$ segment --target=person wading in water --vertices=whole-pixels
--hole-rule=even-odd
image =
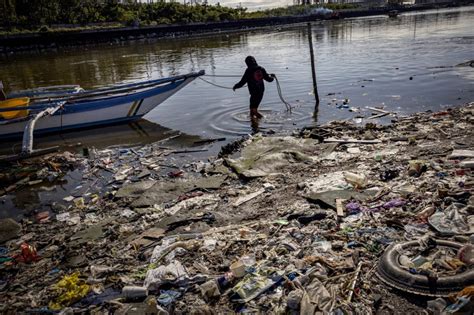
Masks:
[[[258,106],[259,106],[264,94],[264,80],[270,82],[274,80],[275,75],[271,74],[269,75],[263,67],[259,66],[253,56],[247,56],[245,61],[247,68],[240,81],[234,85],[233,90],[243,87],[247,83],[250,96],[250,119],[259,119],[263,117],[258,111]]]

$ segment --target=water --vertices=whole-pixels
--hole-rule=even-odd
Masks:
[[[38,53],[26,53],[0,57],[1,79],[6,83],[7,91],[59,84],[79,84],[87,89],[110,84],[157,78],[204,69],[209,74],[240,76],[245,69],[244,58],[248,55],[254,55],[259,63],[280,79],[284,98],[296,107],[291,114],[287,113],[277,94],[275,83],[268,83],[261,109],[265,116],[259,127],[267,130],[290,131],[294,128],[335,119],[352,119],[362,114],[369,115],[370,111],[363,112],[367,106],[384,106],[388,110],[403,114],[465,103],[474,99],[474,68],[468,66],[460,67],[455,65],[474,59],[474,7],[404,14],[394,20],[383,16],[312,23],[312,34],[316,57],[318,83],[321,103],[319,112],[315,120],[307,31],[306,24],[227,34],[215,35],[192,39],[162,39],[107,46],[78,48]],[[245,87],[236,91],[214,87],[200,80],[196,80],[147,115],[146,119],[133,124],[108,127],[35,139],[35,148],[81,143],[85,146],[103,147],[142,144],[161,140],[179,132],[193,136],[176,138],[175,145],[189,146],[201,138],[225,138],[229,141],[252,131],[248,115],[248,93]],[[0,217],[19,217],[32,211],[48,210],[51,203],[69,195],[72,189],[81,183],[81,174],[76,171],[68,174],[59,185],[37,189],[23,189],[10,196],[1,198]],[[238,81],[237,77],[205,77],[212,82],[229,87]],[[19,151],[18,143],[1,142],[0,151],[3,155]],[[346,98],[350,100],[349,106],[362,109],[360,113],[337,107]],[[211,150],[193,158],[203,158],[212,154]]]
[[[312,31],[316,58],[318,83],[321,105],[317,120],[321,122],[336,119],[350,119],[360,114],[335,106],[346,98],[350,100],[350,107],[382,106],[402,114],[464,103],[474,99],[474,67],[455,67],[455,65],[474,59],[474,6],[404,14],[394,19],[381,16],[335,21],[313,22]],[[245,69],[244,58],[252,54],[268,72],[277,74],[286,100],[296,107],[291,115],[286,113],[277,93],[275,83],[268,83],[261,107],[266,117],[260,125],[262,129],[287,130],[313,123],[314,100],[306,24],[284,27],[203,37],[194,39],[162,39],[107,46],[67,49],[43,53],[10,55],[1,59],[2,78],[10,90],[60,84],[79,84],[85,88],[156,78],[203,69],[209,74],[228,75],[241,75]],[[168,128],[203,137],[226,137],[230,139],[252,132],[248,116],[248,93],[245,87],[235,92],[212,86],[200,80],[197,80],[147,115],[145,119]],[[230,87],[239,79],[205,77],[214,83]]]

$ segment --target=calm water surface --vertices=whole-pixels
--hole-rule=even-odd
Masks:
[[[383,16],[337,21],[316,22],[311,25],[316,57],[318,82],[321,104],[318,116],[319,122],[337,119],[353,119],[359,115],[371,115],[366,106],[383,106],[387,109],[402,114],[460,104],[474,100],[474,68],[467,66],[455,66],[474,59],[474,7],[404,14],[394,20]],[[260,125],[261,128],[285,131],[313,123],[314,100],[306,24],[225,35],[216,35],[195,39],[164,39],[120,45],[67,49],[51,52],[18,54],[0,57],[1,78],[9,90],[61,84],[79,84],[85,88],[91,88],[118,83],[157,78],[204,69],[209,75],[241,75],[245,69],[244,58],[248,55],[254,55],[259,63],[279,78],[285,99],[296,107],[291,115],[286,113],[277,93],[275,83],[267,84],[266,93],[261,107],[266,117]],[[35,147],[47,147],[51,145],[81,143],[86,146],[106,147],[110,145],[120,146],[158,141],[178,132],[194,136],[181,138],[180,146],[190,146],[197,137],[225,137],[229,141],[241,135],[251,133],[251,128],[247,114],[248,94],[246,88],[235,91],[214,87],[200,80],[195,81],[147,115],[145,120],[129,125],[123,125],[53,136],[35,140]],[[64,183],[51,189],[29,188],[17,191],[14,195],[0,198],[0,217],[13,217],[18,219],[32,211],[48,211],[52,202],[60,200],[81,184],[81,174],[73,172],[66,176]],[[220,85],[231,87],[239,79],[234,77],[204,78]],[[3,154],[18,151],[18,144],[2,142],[0,150]],[[350,99],[349,106],[362,109],[359,113],[336,107],[345,98]],[[196,158],[204,158],[213,152],[206,152]],[[210,150],[219,149],[220,142]]]
[[[455,66],[474,59],[474,6],[405,14],[393,19],[382,16],[335,21],[313,22],[312,29],[317,67],[317,75],[321,104],[318,118],[320,122],[336,119],[349,119],[361,114],[336,106],[344,98],[350,99],[349,106],[364,109],[368,106],[382,106],[402,114],[464,103],[474,99],[474,68],[467,66]],[[0,59],[1,77],[9,90],[13,90],[59,84],[79,84],[85,88],[156,78],[205,69],[207,74],[226,75],[241,75],[245,69],[244,58],[252,54],[268,72],[277,74],[286,100],[296,107],[292,115],[285,113],[274,83],[266,84],[266,92],[261,108],[266,115],[260,127],[278,130],[288,130],[313,123],[314,98],[312,87],[307,29],[306,25],[294,25],[287,27],[266,29],[242,33],[209,36],[195,39],[162,39],[107,46],[67,49],[50,52],[11,55]],[[230,139],[251,132],[247,114],[248,93],[246,88],[235,91],[214,87],[200,80],[195,81],[147,115],[145,119],[168,128],[203,137],[226,137]],[[205,77],[214,83],[230,87],[237,82],[238,78]]]

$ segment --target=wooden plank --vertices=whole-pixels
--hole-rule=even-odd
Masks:
[[[383,117],[388,115],[391,113],[383,113],[376,115],[366,118],[369,119],[375,119]]]
[[[347,143],[366,144],[375,144],[382,143],[382,141],[377,139],[373,140],[368,140],[350,139],[343,139],[327,138],[329,139],[324,139],[323,143]]]
[[[389,111],[385,111],[385,110],[374,107],[372,107],[368,106],[367,108],[373,111],[380,112],[378,113],[383,113],[390,114],[390,112]]]
[[[344,201],[346,200],[344,199],[336,199],[336,206],[337,216],[340,217],[344,216],[343,200]]]

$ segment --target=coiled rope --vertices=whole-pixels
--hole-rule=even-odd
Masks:
[[[277,91],[280,99],[285,106],[287,111],[291,113],[292,109],[292,107],[283,97],[281,87],[278,79],[277,76],[274,76],[275,81],[277,86]],[[234,89],[231,87],[224,86],[217,84],[216,84],[205,79],[203,79],[200,75],[199,79],[209,84],[220,88],[227,89]],[[234,75],[205,75],[203,76],[212,77],[238,77],[240,78],[242,76]]]
[[[275,76],[274,77],[276,82],[278,94],[280,98],[281,101],[285,104],[287,111],[289,111],[291,114],[292,109],[291,105],[286,101],[284,99],[282,95],[281,87],[278,79],[275,74]]]

